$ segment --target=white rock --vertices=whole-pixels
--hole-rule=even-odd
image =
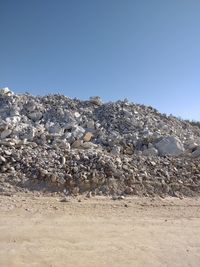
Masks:
[[[61,160],[62,161],[61,164],[64,165],[65,165],[66,162],[66,158],[64,157],[62,157]]]
[[[68,132],[67,132],[64,134],[66,139],[70,139],[72,137],[72,133]]]
[[[94,135],[90,132],[86,132],[83,138],[83,141],[88,142],[90,141],[93,136]]]
[[[184,151],[185,150],[183,144],[181,142],[177,137],[173,136],[164,136],[159,142],[155,144],[155,146],[157,149],[159,153],[159,155],[163,156],[166,155],[172,155],[176,156],[182,154]]]
[[[0,162],[6,162],[6,159],[2,156],[0,156]]]
[[[12,124],[16,124],[20,122],[21,118],[20,116],[11,116],[13,117],[8,117],[5,119],[7,123]]]
[[[96,123],[95,126],[96,130],[97,129],[101,127],[101,124],[100,123]]]
[[[3,94],[8,95],[6,96],[10,96],[14,94],[8,87],[6,87],[1,89],[0,88],[0,93]]]
[[[74,115],[75,118],[79,118],[81,116],[79,112],[75,112]]]

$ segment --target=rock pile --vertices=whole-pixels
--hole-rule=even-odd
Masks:
[[[64,191],[67,193],[76,195],[87,191],[93,194],[115,194],[119,195],[132,194],[150,196],[154,195],[193,196],[200,194],[200,129],[174,117],[161,114],[151,107],[130,103],[126,100],[122,101],[103,103],[99,97],[92,97],[87,101],[81,101],[77,99],[73,99],[60,95],[52,95],[35,97],[29,94],[16,95],[9,88],[0,89],[0,190],[4,191],[14,188],[19,190],[44,188],[48,190]]]

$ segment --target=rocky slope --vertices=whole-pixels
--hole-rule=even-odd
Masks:
[[[153,108],[128,102],[127,100],[107,103],[102,103],[99,97],[92,97],[87,101],[73,99],[60,95],[52,95],[35,97],[29,94],[16,95],[9,88],[0,89],[0,167],[1,171],[0,182],[0,188],[1,192],[16,190],[32,189],[64,192],[68,194],[78,194],[89,191],[93,194],[115,194],[119,195],[132,194],[151,196],[156,195],[191,196],[200,195],[200,129],[174,117],[161,114]]]

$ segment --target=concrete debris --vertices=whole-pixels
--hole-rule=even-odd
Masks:
[[[65,191],[72,195],[77,195],[85,192],[91,195],[110,195],[123,197],[127,195],[154,196],[196,196],[200,194],[200,129],[174,117],[161,114],[154,108],[127,102],[128,100],[113,102],[103,103],[99,97],[92,97],[86,101],[71,99],[62,95],[34,96],[27,94],[15,94],[7,88],[0,89],[0,191],[19,190],[41,190],[61,192]]]

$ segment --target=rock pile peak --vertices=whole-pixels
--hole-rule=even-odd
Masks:
[[[2,191],[10,189],[30,189],[43,187],[47,190],[65,191],[71,194],[78,194],[89,191],[95,194],[119,194],[158,195],[197,195],[199,191],[200,171],[199,167],[200,159],[200,129],[185,121],[182,121],[175,117],[159,113],[156,109],[142,105],[132,103],[127,100],[104,103],[97,95],[85,101],[70,98],[59,94],[43,96],[33,96],[29,94],[16,94],[4,87],[0,92],[0,162],[1,174],[0,183]]]

